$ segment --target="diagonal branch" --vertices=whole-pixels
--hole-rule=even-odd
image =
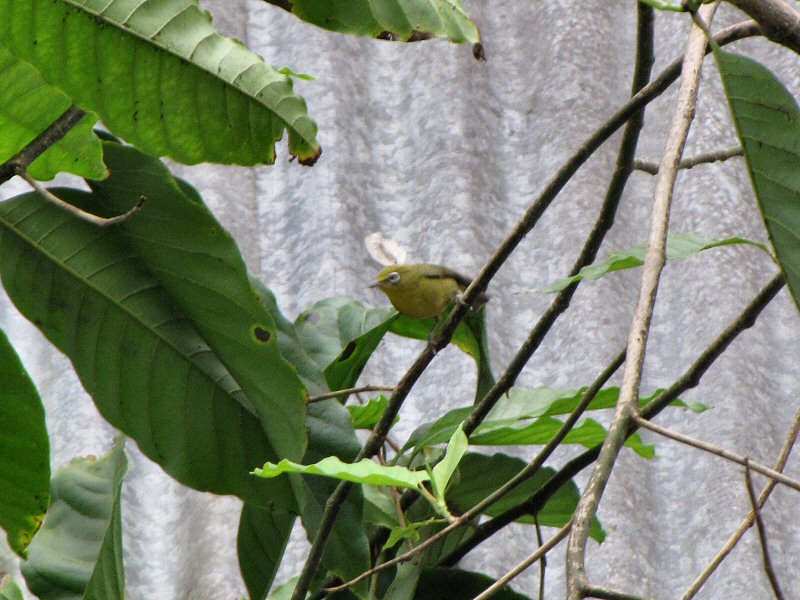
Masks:
[[[638,411],[639,390],[648,334],[656,298],[660,276],[666,257],[666,245],[671,201],[681,156],[694,114],[702,64],[707,41],[703,29],[694,25],[688,39],[683,72],[674,114],[655,184],[654,200],[640,292],[628,338],[626,363],[617,409],[594,469],[574,514],[574,525],[567,545],[567,587],[569,600],[581,600],[588,582],[585,570],[585,548],[590,528],[617,457],[627,437],[627,433]],[[701,8],[702,18],[711,19],[716,8],[716,4]]]
[[[777,600],[784,600],[784,596],[781,589],[770,558],[765,528],[756,496],[751,475],[750,461],[745,457],[745,481],[748,494],[750,500],[755,521],[762,550],[765,571],[774,593]]]
[[[743,11],[760,24],[765,36],[772,41],[788,48],[800,54],[800,12],[784,0],[728,0],[728,2]]]

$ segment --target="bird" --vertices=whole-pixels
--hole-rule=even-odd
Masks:
[[[461,295],[471,282],[470,278],[444,266],[423,263],[417,264],[390,265],[380,270],[374,282],[367,287],[377,288],[385,294],[397,311],[406,316],[419,319],[438,318],[445,309],[460,300]],[[476,310],[489,300],[485,293],[481,293],[471,308]]]

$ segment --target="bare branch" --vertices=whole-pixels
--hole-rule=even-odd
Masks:
[[[83,110],[73,105],[68,109],[44,131],[37,136],[14,156],[0,167],[0,185],[18,174],[18,169],[25,170],[30,164],[50,147],[63,138],[86,114]]]
[[[773,567],[769,552],[766,531],[756,497],[751,475],[750,461],[745,457],[745,481],[755,520],[762,551],[765,571],[777,600],[784,600],[784,596],[782,592]]]
[[[540,561],[539,595],[539,600],[544,600],[545,584],[545,578],[547,562],[546,556],[543,556]],[[540,524],[537,515],[533,516],[538,547],[542,547],[544,543]]]
[[[744,534],[752,525],[754,521],[754,514],[752,510],[741,522],[739,526],[726,542],[723,547],[706,567],[698,576],[681,598],[681,600],[692,600],[711,575],[732,550]],[[793,447],[800,433],[800,409],[798,409],[777,460],[774,469],[779,472],[783,470]],[[766,485],[759,496],[757,503],[759,507],[763,507],[777,483],[773,478]]]
[[[100,227],[106,227],[127,221],[129,219],[139,211],[146,200],[146,196],[141,196],[135,205],[128,211],[124,214],[108,218],[101,217],[84,211],[73,205],[59,198],[42,186],[24,170],[18,169],[17,174],[19,176],[27,182],[46,200],[63,209],[82,220],[86,221]]]
[[[682,152],[694,114],[702,64],[707,41],[703,30],[695,25],[689,34],[675,111],[655,184],[654,198],[647,252],[645,256],[641,288],[628,338],[626,363],[616,412],[592,473],[574,514],[574,525],[567,547],[567,587],[569,600],[581,600],[588,581],[585,571],[585,548],[590,528],[617,457],[627,437],[631,423],[638,411],[639,388],[648,335],[660,277],[666,258],[666,245],[671,201]],[[701,8],[702,18],[711,19],[716,8],[716,4]]]
[[[800,54],[800,12],[784,0],[728,0],[728,2],[746,13],[758,23],[767,38]]]
[[[630,594],[596,586],[591,586],[591,585],[584,588],[585,597],[590,598],[596,598],[604,600],[647,600],[640,596]]]
[[[764,465],[750,460],[745,456],[738,455],[731,451],[713,444],[660,426],[648,420],[639,417],[635,419],[638,425],[666,437],[726,459],[751,469],[776,481],[794,489],[800,492],[800,481],[789,477]]]
[[[533,564],[544,557],[547,553],[569,534],[572,524],[571,520],[555,534],[552,538],[542,545],[533,553],[516,565],[509,571],[483,592],[472,600],[486,600],[504,588],[513,579]]]
[[[368,385],[359,387],[349,388],[334,391],[319,395],[313,396],[308,399],[308,403],[313,403],[328,399],[341,397],[342,396],[364,392],[388,391],[389,392],[393,391],[395,388],[390,386]]]
[[[681,160],[678,168],[682,170],[686,169],[690,169],[701,164],[705,164],[727,160],[733,157],[743,156],[743,150],[740,146],[736,146],[713,152],[702,153],[686,159]],[[634,169],[646,172],[652,175],[656,175],[658,171],[658,164],[653,161],[649,161],[641,158],[634,159]]]

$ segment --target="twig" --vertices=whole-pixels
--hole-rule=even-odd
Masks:
[[[468,308],[486,288],[489,282],[514,249],[533,228],[543,213],[558,193],[596,149],[644,106],[667,88],[681,68],[679,62],[667,68],[661,77],[650,83],[632,98],[603,125],[589,137],[586,141],[560,169],[512,232],[500,246],[462,295],[464,303],[457,303],[437,335],[432,338],[397,385],[390,399],[386,410],[359,454],[358,459],[373,456],[382,443],[410,390],[438,352],[447,345],[456,328],[467,312]],[[319,567],[324,550],[344,500],[353,484],[342,482],[336,488],[326,503],[318,530],[298,579],[291,600],[304,600]],[[757,24],[746,22],[729,27],[718,35],[717,41],[721,44],[759,34]]]
[[[358,583],[380,571],[411,559],[417,554],[435,543],[454,530],[468,523],[484,512],[490,506],[505,496],[520,484],[536,474],[547,459],[573,427],[575,423],[603,386],[624,361],[624,352],[615,357],[611,364],[603,371],[587,390],[579,403],[572,412],[559,430],[542,449],[537,456],[506,483],[473,507],[466,511],[443,529],[422,542],[411,551],[395,557],[363,573],[354,579],[334,588],[329,588],[331,592],[341,591]]]
[[[764,568],[777,600],[784,600],[784,596],[782,592],[775,573],[769,553],[765,527],[756,497],[751,475],[750,461],[745,457],[745,482],[751,504],[761,546],[764,564]]]
[[[784,0],[728,0],[728,2],[743,11],[760,24],[765,36],[772,41],[782,45],[800,54],[800,12]]]
[[[743,156],[743,150],[740,146],[736,146],[713,152],[701,153],[689,158],[681,160],[678,167],[681,170],[690,169],[698,165],[727,160],[733,157]],[[658,171],[658,164],[653,161],[649,161],[641,158],[636,158],[634,161],[634,169],[648,173],[652,175],[656,175]]]
[[[640,596],[630,594],[596,586],[588,585],[584,590],[585,598],[596,598],[604,600],[647,600]]]
[[[800,481],[796,480],[757,462],[753,462],[745,456],[738,455],[731,451],[713,444],[660,426],[646,419],[637,416],[635,420],[638,425],[666,437],[721,457],[746,467],[749,463],[749,468],[800,492]]]
[[[546,556],[542,556],[540,563],[539,594],[539,600],[544,600],[545,582],[545,578],[547,562]],[[534,524],[538,548],[544,545],[541,528],[538,518],[538,515],[533,515]]]
[[[707,42],[703,30],[694,26],[689,35],[675,111],[656,180],[647,252],[645,256],[641,287],[628,338],[626,363],[616,412],[592,473],[574,514],[574,525],[567,545],[567,596],[569,600],[581,600],[588,581],[585,570],[585,548],[590,528],[617,457],[626,439],[631,422],[638,412],[639,389],[648,335],[661,272],[665,263],[665,252],[671,202],[680,159],[694,114],[702,64]],[[717,3],[711,6],[704,6],[701,10],[707,18],[712,18]]]
[[[758,316],[785,284],[783,277],[779,274],[773,278],[745,308],[735,320],[706,348],[692,365],[666,390],[641,409],[641,416],[650,420],[663,410],[681,394],[697,385],[704,374],[724,352],[740,333],[752,326]],[[568,462],[548,480],[527,500],[478,526],[473,532],[472,536],[439,562],[444,566],[457,564],[466,554],[505,526],[525,515],[537,513],[555,493],[581,471],[598,458],[601,446],[597,445]],[[635,432],[638,426],[634,422],[628,433],[628,437]]]
[[[106,227],[127,221],[129,219],[139,211],[146,200],[146,196],[141,196],[135,205],[128,211],[124,214],[109,218],[105,218],[86,212],[71,204],[57,197],[41,185],[25,171],[20,169],[16,172],[20,177],[30,184],[33,189],[38,193],[46,200],[63,209],[82,220],[86,221],[100,227]]]
[[[571,520],[544,544],[540,546],[537,550],[520,562],[483,592],[472,600],[486,600],[501,590],[513,579],[537,561],[544,558],[547,553],[568,535],[573,522]]]
[[[726,542],[717,554],[692,583],[680,600],[691,600],[697,593],[711,575],[732,550],[747,530],[752,526],[754,519],[754,513],[752,512],[741,521],[739,526]],[[782,471],[785,466],[792,449],[800,433],[800,408],[796,413],[774,468],[778,471]],[[766,484],[758,498],[758,506],[763,507],[777,483],[773,478]]]
[[[363,386],[343,389],[309,397],[308,403],[312,403],[324,400],[363,392],[392,391],[396,388],[390,386],[368,385]]]
[[[73,105],[69,108],[55,121],[46,129],[31,141],[13,157],[0,166],[0,184],[4,183],[17,174],[18,169],[25,170],[30,164],[50,147],[63,138],[86,114],[83,110]]]

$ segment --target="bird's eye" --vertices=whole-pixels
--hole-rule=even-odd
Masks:
[[[393,285],[399,283],[400,281],[400,276],[398,272],[391,272],[388,277],[388,282]]]

